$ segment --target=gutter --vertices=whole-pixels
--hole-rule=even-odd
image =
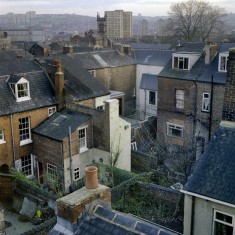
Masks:
[[[13,116],[11,113],[10,117],[11,129],[12,140],[12,144],[13,158],[13,165],[15,169],[15,162],[16,158],[15,151],[15,144],[14,137],[13,122]]]
[[[215,199],[205,196],[198,194],[183,190],[180,190],[180,192],[185,194],[188,195],[200,198],[206,200],[220,204],[230,207],[235,208],[235,204],[233,204],[225,202]]]

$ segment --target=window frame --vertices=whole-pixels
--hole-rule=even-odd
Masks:
[[[4,129],[0,129],[0,144],[2,144],[6,143],[5,138],[5,136]]]
[[[21,171],[27,178],[31,178],[33,175],[34,177],[33,168],[34,170],[33,166],[34,166],[33,162],[33,158],[31,154],[27,155],[21,156]],[[31,171],[30,173],[32,174],[25,174],[26,172],[30,171]],[[31,158],[29,159],[24,159],[26,158]],[[31,163],[28,163],[29,162]],[[29,168],[31,169],[28,169]],[[24,170],[25,169],[27,170]]]
[[[173,57],[172,64],[172,68],[174,69],[185,70],[189,70],[190,66],[189,67],[190,63],[190,58],[186,56],[180,56],[174,55]],[[182,69],[180,65],[180,64],[182,62],[183,64]],[[186,61],[187,59],[187,63]]]
[[[150,90],[148,92],[148,104],[152,106],[156,106],[156,102],[157,104],[156,99],[156,91]],[[154,94],[154,103],[152,103],[150,98],[151,94]]]
[[[20,146],[25,145],[31,143],[32,143],[31,134],[31,130],[30,117],[22,117],[22,118],[17,119],[19,120],[19,132]],[[27,118],[28,120],[29,121],[22,123],[24,122],[20,123],[20,120],[25,119]],[[21,136],[23,135],[28,135],[28,138],[22,139],[21,141]],[[24,133],[27,129],[28,131],[28,133],[24,134],[26,133],[21,134],[21,130],[23,132],[24,130]],[[21,124],[22,126],[22,128],[20,128]],[[27,123],[27,127],[26,125]]]
[[[167,134],[168,136],[182,139],[184,138],[184,126],[182,125],[171,123],[167,122]],[[173,134],[171,130],[170,132],[170,129],[173,129],[181,131],[181,132],[180,136],[176,135]]]
[[[79,143],[79,145],[80,153],[84,152],[88,150],[87,145],[87,129],[88,127],[86,126],[84,127],[82,127],[78,129]],[[84,134],[85,136],[81,138],[81,133],[79,132],[81,132],[84,131]],[[81,144],[84,140],[84,145],[83,143],[81,148]]]
[[[216,230],[216,222],[222,224],[226,226],[232,227],[233,229],[233,235],[235,235],[235,215],[227,213],[228,212],[223,212],[218,210],[214,210],[213,217],[213,234],[215,234]],[[228,216],[232,218],[232,223],[229,223],[225,221],[217,219],[216,217],[216,213],[218,213],[222,214],[226,216]]]
[[[220,53],[219,56],[218,71],[223,72],[227,72],[227,68],[228,56],[230,54],[226,53]],[[224,66],[224,69],[221,68],[222,58],[225,58],[224,64],[223,68]]]
[[[49,117],[55,113],[57,111],[56,106],[52,106],[54,107],[49,107],[48,110],[48,117]],[[51,111],[52,109],[52,113]]]
[[[202,103],[202,111],[205,112],[210,112],[210,104],[211,100],[209,99],[211,99],[210,94],[209,92],[203,92]],[[208,109],[206,109],[204,108],[205,104],[205,100],[208,99]],[[208,95],[208,98],[205,98],[205,95]]]
[[[47,163],[47,179],[52,182],[55,182],[58,178],[57,166],[50,163]],[[49,170],[51,171],[49,174]]]
[[[175,107],[178,109],[184,109],[185,97],[185,91],[182,89],[176,89],[175,92]],[[182,95],[183,97],[183,99],[178,98]],[[177,94],[177,92],[182,92],[182,94]]]
[[[17,102],[19,102],[28,100],[32,99],[30,97],[30,88],[29,83],[26,79],[22,77],[17,83],[9,83],[10,88],[12,91],[15,97]],[[22,90],[19,90],[19,86],[23,85],[25,84],[27,88]],[[21,96],[20,98],[19,93],[20,92],[27,92],[27,95]]]
[[[74,181],[76,181],[80,179],[81,178],[80,173],[80,169],[81,168],[77,167],[75,168],[74,169]],[[78,172],[78,176],[77,178],[77,174]]]

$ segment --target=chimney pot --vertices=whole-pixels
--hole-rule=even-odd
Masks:
[[[98,168],[95,166],[89,166],[85,168],[85,175],[86,179],[85,181],[85,185],[87,189],[94,189],[98,188],[98,173],[97,175]]]

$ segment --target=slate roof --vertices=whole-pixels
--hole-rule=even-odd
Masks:
[[[157,75],[149,74],[143,73],[145,74],[142,74],[140,85],[140,89],[154,90],[157,91],[158,89],[158,77]]]
[[[121,54],[117,51],[115,50],[111,50],[113,51],[99,51],[83,53],[79,53],[74,56],[78,58],[79,58],[86,69],[96,69],[110,67],[117,67],[124,66],[128,65],[135,64],[133,57],[126,55]]]
[[[74,132],[77,128],[90,119],[91,119],[91,115],[86,114],[69,110],[65,109],[60,112],[55,113],[35,128],[32,131],[37,134],[54,139],[60,141],[62,141],[65,137],[69,135],[69,127],[71,128],[71,132]]]
[[[84,68],[82,63],[81,62],[77,57],[75,54],[66,54],[64,55],[54,55],[53,60],[57,59],[61,60],[65,75],[65,98],[67,99],[71,99],[79,101],[79,100],[83,100],[102,96],[109,95],[110,93],[108,89],[107,89],[102,85]],[[46,59],[47,65],[45,64],[48,70],[49,68],[48,64],[52,64],[52,60]]]
[[[148,49],[155,50],[170,50],[172,47],[172,45],[170,44],[152,43],[132,43],[130,44],[132,49],[145,50],[150,50]]]
[[[220,126],[218,130],[215,135],[209,143],[207,148],[205,152],[202,156],[200,161],[191,175],[183,189],[185,191],[208,197],[217,200],[235,205],[235,122],[230,122],[222,121]]]
[[[0,116],[2,116],[21,112],[36,109],[53,105],[57,104],[54,93],[54,90],[49,80],[44,71],[39,71],[35,72],[21,73],[15,74],[20,77],[23,77],[29,81],[30,95],[31,99],[26,101],[16,102],[16,99],[7,82],[10,75],[0,76]]]
[[[159,50],[134,50],[134,57],[137,64],[147,65],[164,66],[165,66],[172,56],[172,51],[170,50],[163,51]]]
[[[18,50],[0,51],[0,76],[2,75],[6,75],[29,72],[37,71],[41,71],[42,69],[34,62],[33,57],[30,53],[29,53],[20,49],[16,49]]]
[[[198,79],[199,81],[210,82],[211,82],[212,76],[213,74],[213,81],[216,83],[226,84],[226,72],[222,72],[218,71],[219,55],[219,53],[224,52],[228,52],[229,50],[229,48],[231,48],[235,47],[235,43],[224,43],[219,46],[218,52],[214,59],[212,60],[210,64],[201,75]]]
[[[170,60],[159,74],[159,77],[164,77],[176,79],[191,80],[196,80],[202,82],[209,82],[211,79],[211,68],[212,68],[214,72],[218,70],[218,67],[215,71],[216,57],[213,61],[213,64],[205,64],[205,54],[204,49],[206,45],[204,42],[195,43],[193,42],[187,42],[189,43],[184,43],[180,46],[177,46],[176,51],[179,52],[184,53],[182,52],[189,53],[199,53],[201,54],[199,58],[190,70],[186,70],[174,69],[172,67],[172,59]],[[216,83],[225,83],[219,78],[215,78],[214,81]]]
[[[77,235],[95,235],[93,234],[100,235],[135,235],[139,234],[144,235],[174,235],[179,234],[156,225],[142,220],[133,216],[116,211],[107,206],[98,204],[85,213],[78,221],[76,231],[72,234]],[[64,235],[66,231],[58,231],[60,229],[58,226],[56,231],[56,225],[49,233],[49,235]]]

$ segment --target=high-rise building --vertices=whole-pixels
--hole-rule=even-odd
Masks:
[[[140,36],[142,37],[148,35],[148,21],[144,19],[140,21]]]
[[[117,10],[113,11],[105,11],[104,16],[103,18],[98,15],[100,14],[97,14],[97,22],[98,32],[103,33],[105,37],[109,39],[124,38],[130,38],[132,35],[132,12],[125,12],[122,10]]]

